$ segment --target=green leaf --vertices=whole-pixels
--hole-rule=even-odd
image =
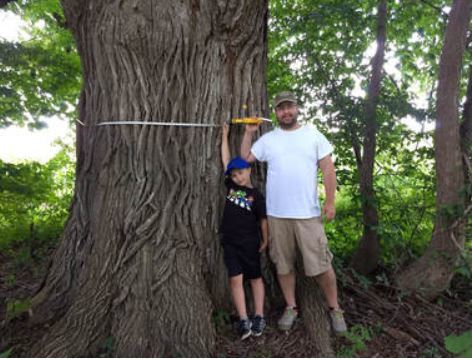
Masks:
[[[458,336],[454,335],[450,335],[445,338],[445,345],[447,350],[452,353],[460,357],[472,357],[472,330],[465,332]]]
[[[12,350],[12,348],[9,349],[5,351],[0,353],[0,358],[9,358],[11,354]]]

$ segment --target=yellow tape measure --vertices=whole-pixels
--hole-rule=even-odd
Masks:
[[[256,125],[261,123],[265,121],[270,123],[273,122],[269,119],[260,117],[245,117],[243,118],[236,118],[232,119],[230,123],[233,124],[251,124]]]

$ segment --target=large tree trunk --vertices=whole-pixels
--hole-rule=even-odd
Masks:
[[[377,24],[377,48],[376,53],[372,61],[372,74],[368,92],[368,97],[365,112],[365,124],[362,161],[359,168],[360,176],[360,189],[362,201],[363,217],[363,223],[364,227],[363,234],[356,251],[353,256],[351,263],[352,267],[357,271],[364,274],[369,273],[375,269],[378,263],[380,256],[380,246],[378,232],[378,214],[373,181],[373,176],[376,148],[377,117],[376,112],[380,89],[384,59],[387,26],[387,0],[380,0],[378,5]]]
[[[398,284],[402,289],[418,291],[428,298],[433,298],[448,287],[454,273],[454,269],[464,245],[465,237],[465,219],[461,212],[464,208],[464,195],[460,193],[464,187],[464,174],[461,154],[458,112],[458,102],[461,65],[464,52],[472,4],[472,0],[455,0],[453,4],[446,30],[444,44],[440,62],[437,96],[437,116],[435,134],[435,148],[437,192],[435,229],[430,244],[423,256],[404,271],[398,278]],[[448,209],[454,213],[448,213],[445,209]]]
[[[96,126],[104,121],[193,122],[218,125],[234,116],[267,113],[265,76],[267,1],[242,0],[238,1],[120,1],[62,0],[67,22],[74,35],[82,61],[84,82],[79,108],[80,124],[77,128],[77,175],[74,199],[65,231],[43,286],[33,301],[33,322],[50,324],[49,332],[32,349],[31,356],[94,356],[108,339],[113,338],[113,356],[208,356],[212,354],[215,333],[211,323],[212,299],[227,298],[218,290],[227,279],[219,259],[217,234],[222,202],[218,128],[191,128],[137,125]]]

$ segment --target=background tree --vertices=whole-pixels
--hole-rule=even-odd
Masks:
[[[461,151],[460,124],[458,116],[461,65],[466,43],[472,2],[468,0],[455,0],[452,6],[445,35],[439,70],[439,79],[437,93],[437,114],[435,134],[436,179],[437,187],[436,204],[437,210],[435,226],[431,242],[423,256],[409,267],[399,276],[398,281],[400,288],[419,291],[428,298],[434,298],[439,293],[448,287],[454,273],[454,269],[465,242],[465,227],[466,219],[464,215],[465,193],[464,172]]]
[[[380,242],[378,236],[378,213],[373,178],[376,149],[377,115],[377,105],[380,94],[380,89],[382,77],[387,31],[387,0],[380,0],[377,9],[378,22],[377,20],[377,47],[375,55],[372,60],[372,73],[368,90],[368,97],[365,106],[363,151],[362,160],[359,156],[360,150],[357,145],[357,141],[353,143],[355,153],[360,174],[360,192],[362,200],[363,216],[363,235],[360,241],[359,246],[352,259],[352,265],[354,269],[361,273],[366,274],[374,270],[379,262],[380,256]]]

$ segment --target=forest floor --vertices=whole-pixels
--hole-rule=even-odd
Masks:
[[[429,302],[417,296],[404,296],[390,284],[393,274],[382,271],[368,277],[363,277],[344,271],[338,274],[338,283],[340,287],[340,298],[349,330],[347,335],[336,337],[333,342],[335,355],[339,357],[450,357],[454,355],[446,350],[444,338],[452,334],[458,335],[472,329],[472,283],[463,276],[455,276],[451,288],[434,301]],[[17,357],[26,356],[27,349],[38,339],[39,331],[35,328],[29,327],[27,323],[29,302],[28,300],[39,286],[47,261],[21,266],[0,254],[0,334],[0,357],[7,355]],[[268,313],[268,326],[262,336],[256,338],[251,337],[242,342],[238,338],[234,325],[229,315],[224,313],[213,318],[217,329],[216,357],[319,357],[316,347],[311,341],[301,318],[289,333],[277,331],[276,324],[281,309]],[[100,356],[107,356],[106,350]]]

